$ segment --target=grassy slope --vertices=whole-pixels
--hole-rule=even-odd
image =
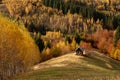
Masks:
[[[40,64],[33,67],[33,71],[31,71],[25,74],[16,77],[12,80],[119,80],[120,76],[120,62],[117,61],[103,55],[96,52],[92,52],[92,54],[90,54],[85,57],[81,56],[77,56],[74,54],[73,53],[67,54],[57,58],[54,58],[50,60]]]

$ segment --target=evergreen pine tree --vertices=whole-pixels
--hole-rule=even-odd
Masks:
[[[80,33],[75,32],[75,40],[78,45],[82,39],[81,38],[79,34]]]
[[[39,48],[39,49],[41,53],[44,48],[45,48],[44,43],[45,42],[41,39],[41,35],[42,34],[38,33],[34,36],[34,39]]]

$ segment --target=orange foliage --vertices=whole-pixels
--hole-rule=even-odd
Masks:
[[[117,48],[120,49],[120,40],[118,40],[117,44]]]
[[[118,56],[118,60],[120,60],[120,40],[118,40],[117,45],[118,50],[119,48]]]
[[[84,48],[92,48],[91,44],[87,42],[81,42],[80,45],[81,46]]]
[[[86,36],[87,38],[87,40],[93,40],[94,41],[94,45],[99,49],[103,51],[104,53],[108,53],[110,56],[111,57],[115,59],[120,60],[120,39],[117,43],[117,47],[115,49],[113,43],[114,36],[114,32],[112,31],[105,30],[101,30],[91,35]]]
[[[110,54],[112,50],[113,46],[114,48],[113,43],[113,31],[104,30],[100,30],[95,33],[91,35],[88,35],[87,38],[89,40],[93,40],[94,42],[95,43],[91,45],[93,45],[104,52],[105,54],[106,52]]]
[[[105,48],[107,53],[110,53],[108,54],[112,53],[112,49],[114,48],[113,42],[113,38],[109,38],[107,41]]]

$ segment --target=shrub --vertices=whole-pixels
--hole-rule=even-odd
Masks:
[[[12,21],[7,18],[0,16],[0,78],[6,79],[7,78],[15,75],[16,74],[23,72],[28,68],[33,65],[39,62],[40,60],[40,55],[39,50],[34,41],[30,36],[27,30],[22,25],[20,26],[16,23]]]
[[[50,59],[54,57],[57,57],[61,55],[61,50],[57,47],[53,47],[51,48],[47,48],[42,51],[41,56],[41,61],[45,61]]]
[[[64,54],[68,54],[66,53],[70,52],[70,45],[65,43],[65,41],[59,41],[56,45],[57,48],[61,50],[61,55]]]
[[[45,48],[51,48],[51,40],[49,40],[45,42]]]
[[[51,51],[51,49],[47,48],[43,50],[41,54],[41,61],[45,61],[52,58]]]
[[[52,57],[57,57],[61,55],[61,50],[59,48],[55,47],[54,47],[52,48],[51,49],[51,53]]]

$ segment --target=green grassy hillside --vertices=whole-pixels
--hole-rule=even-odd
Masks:
[[[64,55],[60,57],[51,59],[51,60],[44,62],[33,67],[31,71],[22,75],[14,77],[12,80],[119,80],[120,76],[120,62],[119,62],[108,57],[104,55],[97,52],[91,52],[93,53],[89,54],[85,57],[82,56],[78,56],[72,53]]]

